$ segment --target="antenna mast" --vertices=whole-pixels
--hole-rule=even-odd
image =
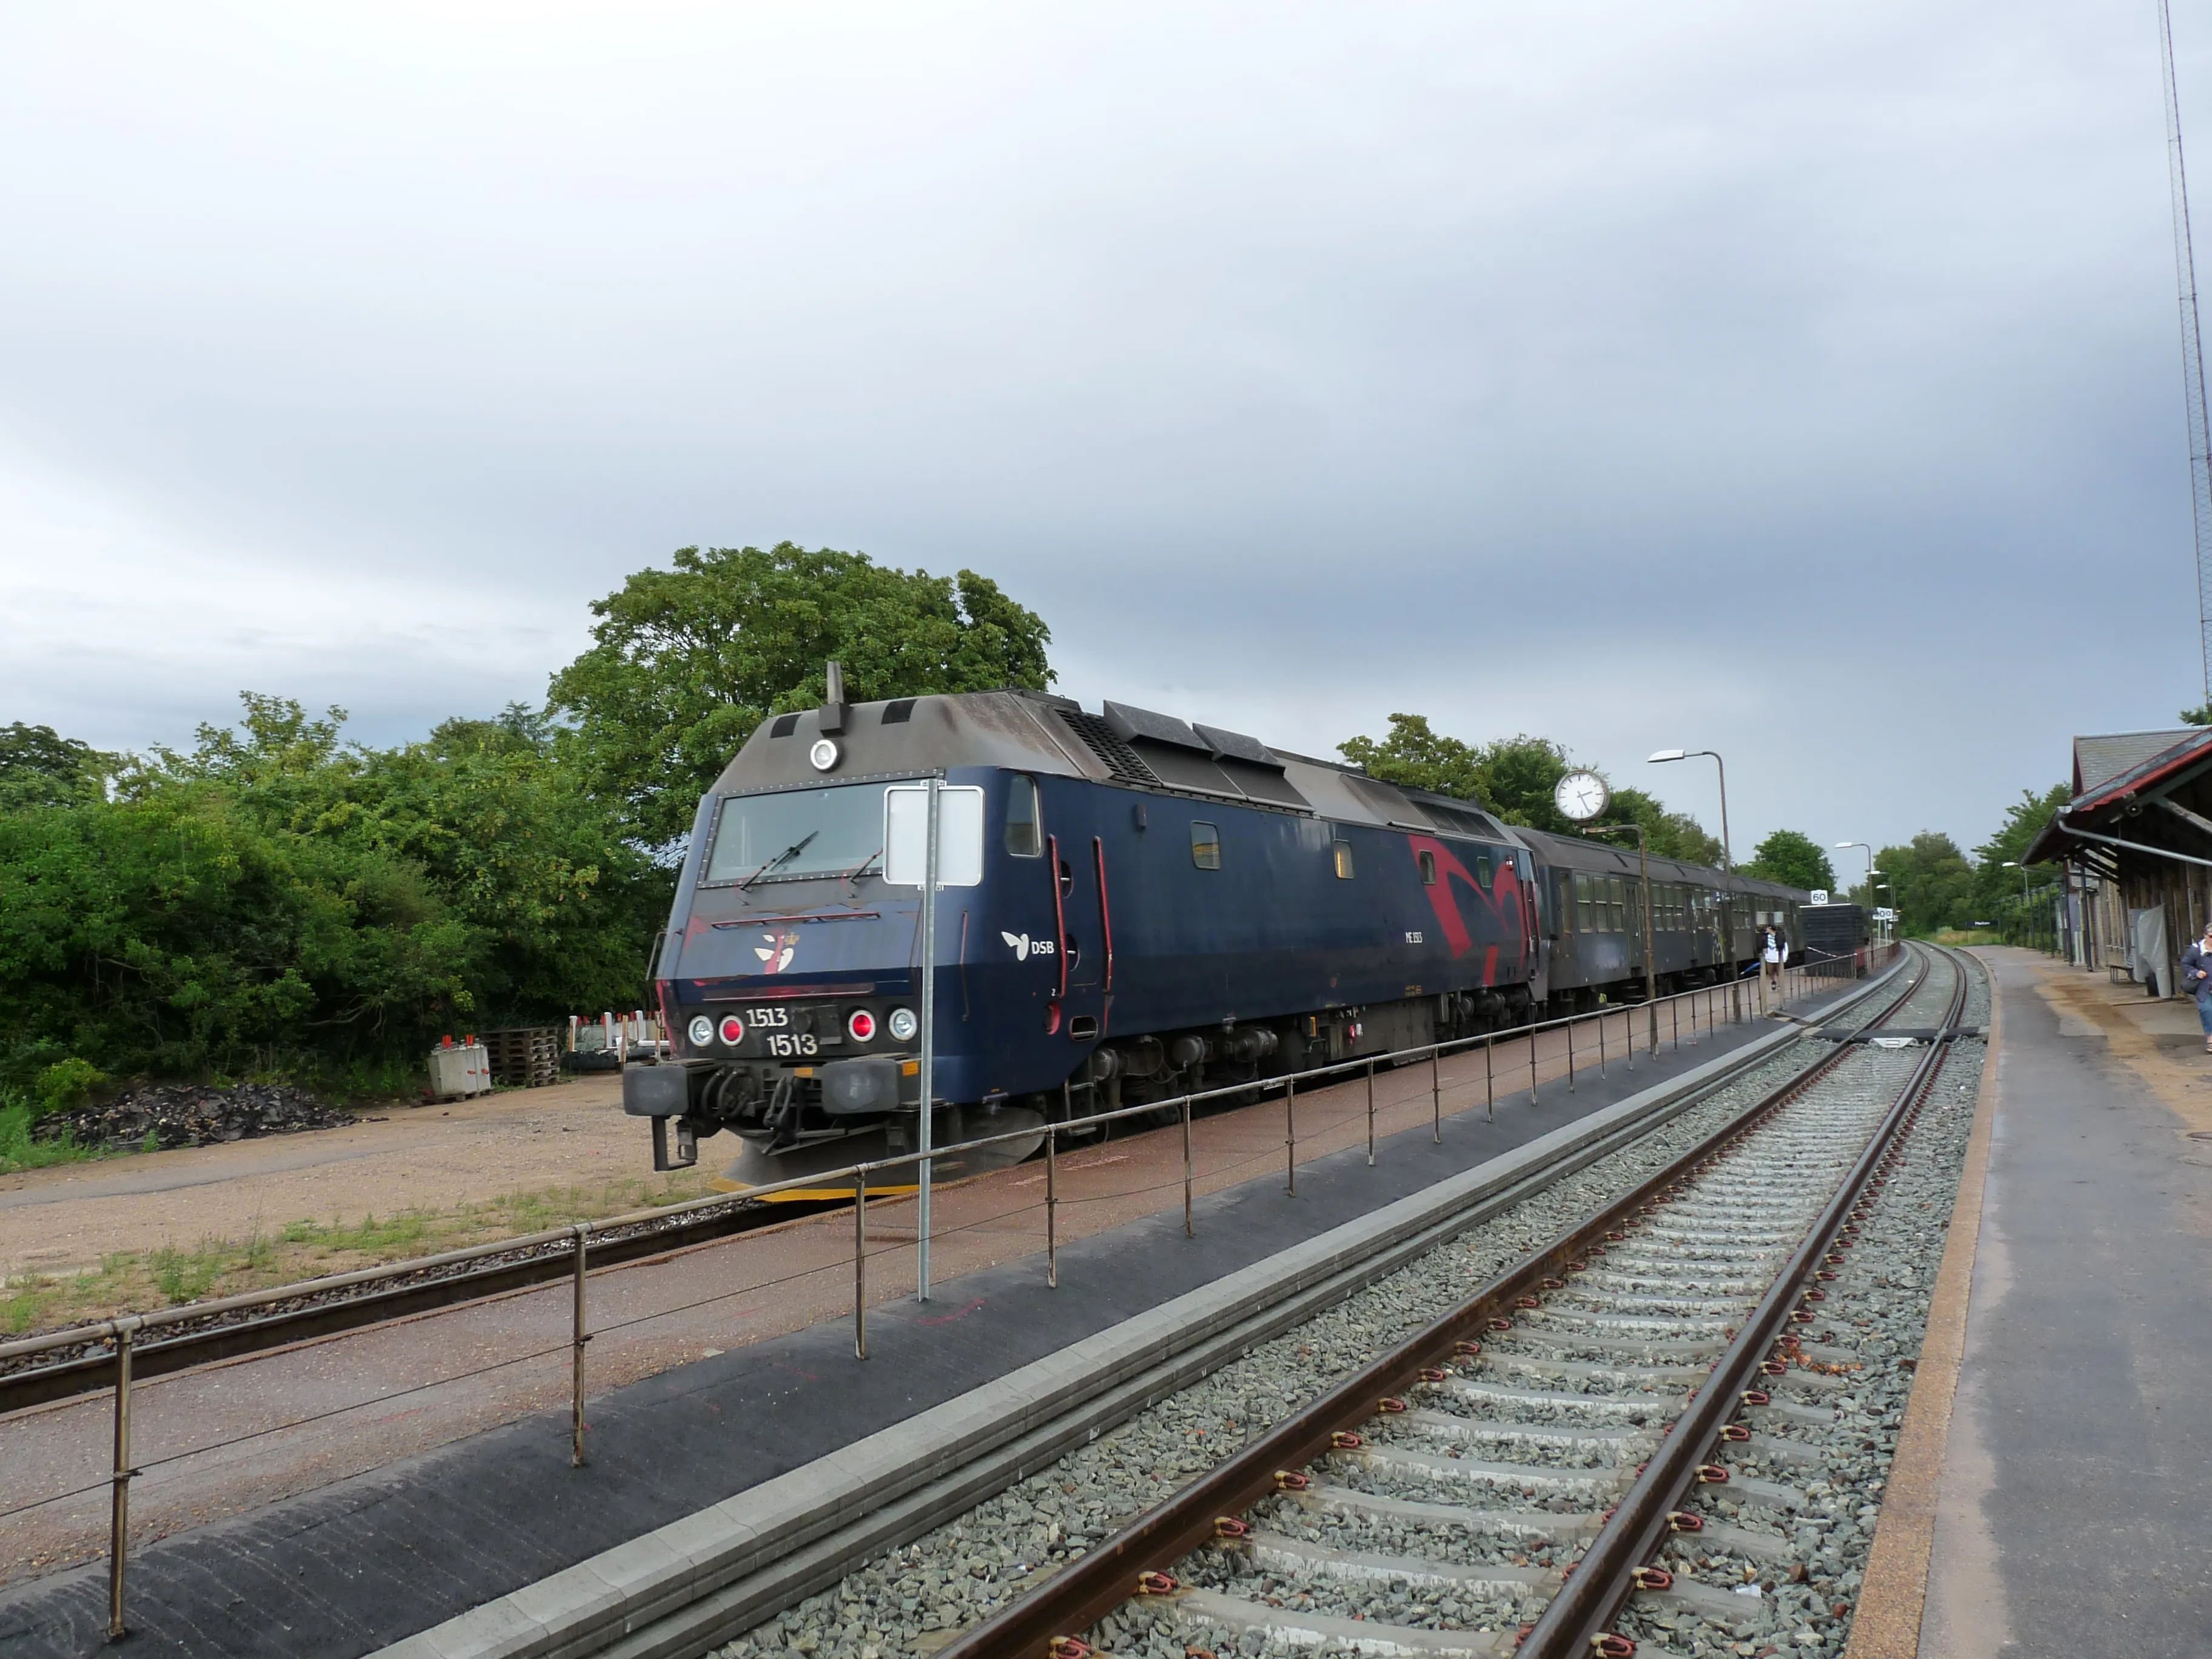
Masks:
[[[2200,636],[2207,703],[2212,705],[2212,431],[2208,431],[2207,404],[2170,15],[2170,0],[2158,0],[2164,82],[2164,96],[2179,289],[2185,401],[2188,417],[2192,506],[2200,615]]]

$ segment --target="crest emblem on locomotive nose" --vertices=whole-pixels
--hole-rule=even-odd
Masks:
[[[767,943],[765,947],[755,947],[755,953],[763,964],[763,971],[770,974],[781,973],[789,964],[794,955],[798,935],[794,933],[769,933],[763,935]]]
[[[1018,962],[1024,961],[1030,951],[1030,941],[1026,933],[1018,934],[1002,931],[1002,939],[1016,952]]]

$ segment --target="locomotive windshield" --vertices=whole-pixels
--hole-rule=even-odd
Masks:
[[[884,817],[884,785],[878,783],[726,798],[722,802],[703,880],[710,884],[765,882],[854,874],[880,862]]]

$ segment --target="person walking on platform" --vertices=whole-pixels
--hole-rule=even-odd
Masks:
[[[2212,920],[2208,920],[2203,937],[2185,949],[2180,960],[2180,988],[2194,997],[2205,1036],[2207,1053],[2212,1053]]]
[[[1778,993],[1780,988],[1785,947],[1778,929],[1770,925],[1763,930],[1761,954],[1766,983]]]

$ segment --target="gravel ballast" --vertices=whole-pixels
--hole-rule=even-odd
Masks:
[[[947,1524],[713,1651],[725,1659],[763,1659],[791,1652],[830,1659],[883,1659],[928,1653],[1066,1561],[1074,1558],[1348,1374],[1438,1316],[1609,1198],[1632,1188],[1707,1133],[1820,1057],[1823,1048],[1796,1043],[1656,1131],[1447,1243],[1294,1331],[1278,1338]],[[1104,1632],[1117,1652],[1181,1659],[1187,1640],[1170,1614],[1124,1609]],[[1486,1539],[1461,1540],[1469,1565],[1497,1559]],[[1468,1455],[1498,1462],[1510,1449],[1486,1444]]]

